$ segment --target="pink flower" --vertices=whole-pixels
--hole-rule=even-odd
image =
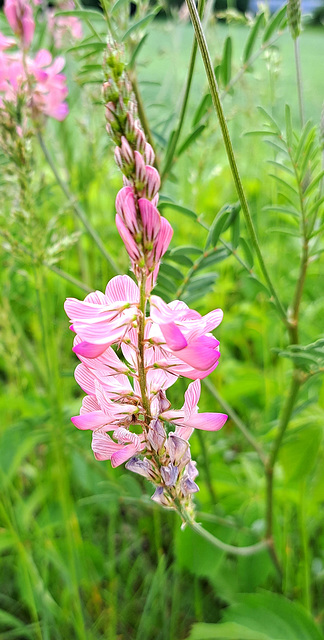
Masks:
[[[115,276],[107,285],[105,294],[98,291],[87,295],[83,302],[71,297],[67,299],[64,306],[66,312],[73,324],[73,329],[81,339],[81,343],[73,348],[75,352],[88,357],[93,354],[97,356],[104,352],[108,346],[123,339],[128,329],[136,319],[139,300],[139,291],[137,286],[129,276]],[[93,345],[101,345],[97,350],[93,350]]]
[[[151,338],[161,349],[161,355],[169,353],[188,365],[194,371],[198,371],[198,375],[188,376],[203,378],[216,368],[220,354],[218,348],[220,342],[209,332],[220,324],[223,314],[221,310],[217,309],[202,317],[199,313],[188,308],[184,302],[174,301],[167,305],[162,299],[157,296],[151,295],[151,317],[153,321]]]
[[[182,409],[178,411],[172,410],[167,410],[160,415],[160,419],[163,419],[178,425],[175,434],[187,441],[195,428],[210,431],[215,431],[221,429],[225,423],[228,417],[226,414],[218,413],[202,413],[198,414],[198,402],[200,397],[201,387],[200,380],[196,380],[190,384],[185,394],[185,401]]]
[[[81,22],[76,16],[54,16],[58,8],[48,10],[48,27],[53,36],[55,47],[59,49],[63,48],[65,44],[72,40],[73,41],[82,39],[83,35],[83,31]],[[58,7],[60,11],[70,11],[75,8],[75,4],[72,0],[68,0],[62,3]]]
[[[16,35],[18,35],[22,42],[24,49],[28,49],[32,41],[34,34],[35,26],[32,9],[26,0],[5,0],[4,5],[4,12],[11,28]]]
[[[68,112],[68,105],[64,101],[68,93],[65,76],[60,73],[64,65],[64,60],[61,56],[53,60],[49,50],[40,50],[34,59],[26,56],[24,65],[21,52],[15,53],[3,53],[0,57],[0,95],[0,107],[2,98],[7,101],[17,103],[19,96],[25,95],[27,104],[31,111],[34,118],[43,114],[54,118],[60,121],[64,119]]]

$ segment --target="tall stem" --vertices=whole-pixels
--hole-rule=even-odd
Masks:
[[[301,69],[300,53],[299,44],[299,37],[294,38],[294,49],[295,61],[297,81],[298,99],[300,119],[301,128],[302,126],[303,128],[305,119],[304,114],[303,86],[302,80]]]
[[[251,240],[253,246],[257,256],[261,270],[269,288],[275,305],[280,316],[286,327],[290,326],[285,310],[276,292],[264,261],[252,219],[240,176],[228,128],[221,103],[219,90],[207,44],[201,23],[194,0],[187,0],[187,3],[205,68],[208,81],[213,102],[219,121],[226,151],[234,182],[241,205]]]
[[[40,146],[47,161],[54,175],[57,182],[77,216],[80,220],[104,257],[109,264],[113,272],[117,274],[119,271],[118,267],[115,262],[106,249],[97,233],[89,221],[86,215],[80,206],[75,200],[68,187],[65,182],[61,179],[54,162],[47,148],[44,140],[40,131],[38,131],[37,136]]]
[[[180,112],[178,125],[172,137],[171,143],[169,147],[161,177],[161,184],[167,176],[171,168],[178,141],[181,133],[187,108],[189,96],[191,88],[197,52],[197,39],[194,37],[191,54],[187,79],[186,85],[183,98]],[[205,5],[205,0],[199,0],[198,5],[198,13],[201,19],[203,14]]]

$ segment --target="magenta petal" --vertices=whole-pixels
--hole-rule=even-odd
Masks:
[[[176,356],[194,368],[204,371],[216,365],[220,355],[219,351],[217,349],[219,342],[212,336],[201,336],[191,343],[184,349],[177,351]]]
[[[97,429],[103,426],[107,423],[107,416],[101,411],[91,411],[93,412],[83,414],[78,416],[74,416],[70,419],[76,427],[83,430],[90,429]]]
[[[171,322],[166,324],[161,324],[160,327],[167,344],[172,351],[178,351],[183,349],[187,347],[187,341],[180,330],[175,323]]]
[[[228,417],[226,414],[218,413],[201,413],[190,417],[186,422],[187,427],[195,428],[208,431],[216,431],[222,428],[226,421]]]
[[[83,341],[74,346],[72,350],[75,354],[79,356],[91,358],[95,358],[99,356],[107,349],[108,345],[104,344],[105,345],[98,345],[89,343],[85,341]]]

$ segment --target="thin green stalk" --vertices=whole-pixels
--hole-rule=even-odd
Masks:
[[[113,272],[117,274],[119,271],[118,267],[115,262],[106,249],[97,233],[89,221],[86,215],[78,203],[76,202],[67,185],[61,178],[58,172],[54,162],[48,150],[42,135],[40,131],[37,131],[37,136],[40,146],[47,161],[55,177],[57,182],[72,208],[94,241],[98,248],[109,264]]]
[[[99,42],[101,42],[104,40],[103,39],[92,24],[88,17],[86,15],[86,11],[84,8],[84,7],[79,0],[75,0],[75,3],[78,9],[83,11],[85,14],[85,20],[90,30],[95,37],[97,37]]]
[[[241,180],[228,128],[224,114],[220,98],[219,90],[207,44],[198,13],[195,4],[194,0],[187,0],[187,3],[204,64],[213,102],[219,121],[226,151],[234,182],[241,205],[242,210],[247,226],[251,241],[257,256],[261,270],[269,288],[275,305],[280,316],[286,327],[290,325],[284,308],[274,287],[263,258],[251,215]]]
[[[43,262],[43,265],[61,278],[78,287],[87,293],[93,291],[93,288],[90,288],[90,287],[63,270],[58,267],[54,265],[52,265],[46,262]]]
[[[205,385],[210,392],[219,403],[229,416],[247,440],[257,453],[264,466],[266,463],[266,456],[261,447],[257,441],[241,419],[232,408],[220,394],[210,380],[204,379],[203,381]]]
[[[247,556],[254,555],[268,548],[267,540],[263,540],[258,543],[252,545],[239,547],[232,545],[223,542],[205,529],[198,523],[192,521],[185,510],[182,510],[181,507],[177,507],[178,513],[186,524],[194,531],[214,546],[222,551],[231,555],[242,556]]]
[[[191,88],[197,52],[197,39],[194,37],[189,65],[187,80],[184,93],[177,127],[173,134],[170,146],[167,153],[164,166],[161,177],[161,184],[167,176],[171,168],[179,139],[182,129],[188,104],[188,101]],[[202,18],[205,5],[205,0],[199,0],[198,5],[198,13],[201,19]]]
[[[305,120],[304,111],[303,88],[301,69],[300,53],[299,44],[299,36],[294,39],[294,50],[296,71],[297,83],[298,97],[299,111],[301,128],[303,128]]]

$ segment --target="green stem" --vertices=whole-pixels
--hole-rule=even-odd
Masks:
[[[145,267],[142,271],[141,279],[139,284],[140,290],[140,306],[139,308],[140,312],[138,322],[138,372],[143,408],[145,409],[148,420],[150,420],[150,404],[147,397],[146,378],[145,366],[144,349],[145,320],[146,314],[146,280]]]
[[[218,392],[214,385],[207,379],[204,379],[204,383],[207,388],[214,397],[236,425],[241,432],[257,453],[261,461],[265,465],[266,463],[266,457],[260,445],[246,426],[241,419],[232,408],[222,397]]]
[[[286,327],[290,326],[285,310],[276,292],[264,261],[254,226],[245,194],[238,169],[232,144],[222,106],[220,99],[219,90],[207,44],[198,13],[195,4],[194,0],[187,0],[187,3],[204,64],[213,102],[219,121],[226,151],[234,182],[251,240],[253,246],[257,256],[261,270],[269,288],[275,305],[280,316]]]
[[[298,97],[299,111],[301,128],[303,128],[305,119],[304,114],[303,88],[302,80],[301,67],[300,55],[299,42],[299,37],[294,39],[294,49],[297,83]]]
[[[197,52],[197,39],[194,37],[191,54],[187,79],[177,127],[173,134],[170,146],[167,153],[164,166],[161,177],[161,184],[165,180],[171,168],[179,139],[182,129],[188,104],[188,101],[191,88]],[[201,19],[202,17],[206,0],[199,0],[198,5],[198,13]]]
[[[47,161],[55,177],[57,182],[72,208],[94,241],[98,248],[109,264],[113,272],[117,274],[119,271],[118,267],[104,246],[99,236],[89,221],[86,215],[78,203],[76,202],[67,185],[61,178],[57,170],[53,160],[47,148],[44,140],[40,131],[38,131],[37,136],[40,146]]]
[[[210,533],[199,524],[191,520],[186,511],[177,506],[177,510],[183,521],[195,532],[214,546],[222,551],[231,555],[242,556],[247,556],[254,555],[268,548],[267,540],[263,540],[258,543],[249,546],[239,547],[225,543]]]

